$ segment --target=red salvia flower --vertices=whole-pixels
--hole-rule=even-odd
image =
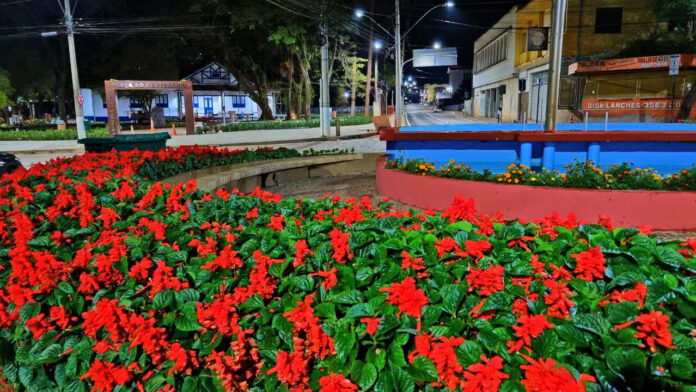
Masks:
[[[336,274],[338,271],[335,267],[328,271],[320,271],[315,273],[311,273],[310,276],[319,276],[325,278],[323,285],[326,290],[329,290],[337,284],[337,279]]]
[[[652,311],[649,313],[640,315],[633,320],[614,327],[615,330],[627,327],[635,323],[640,324],[635,328],[639,331],[635,334],[635,338],[642,339],[645,343],[640,346],[645,347],[646,343],[652,353],[658,352],[657,345],[667,348],[675,348],[672,344],[672,336],[669,330],[669,317],[659,311]]]
[[[124,385],[132,379],[132,375],[124,366],[116,365],[112,363],[102,361],[98,359],[95,359],[87,373],[86,373],[79,378],[83,380],[90,378],[94,385],[91,391],[109,392],[113,391],[116,386],[120,385]]]
[[[469,286],[468,291],[471,292],[478,289],[479,294],[483,296],[488,296],[493,293],[504,289],[503,275],[504,271],[504,267],[497,265],[492,265],[487,269],[481,269],[469,268],[469,273],[467,276],[467,282]]]
[[[606,263],[600,247],[590,247],[590,249],[579,254],[570,255],[576,260],[576,266],[574,270],[577,277],[584,280],[591,281],[595,279],[602,279],[604,276],[604,272],[606,268]]]
[[[419,272],[428,268],[422,263],[424,262],[423,258],[415,258],[410,256],[408,252],[404,250],[401,252],[402,260],[401,268],[404,270],[411,268],[416,272],[418,278],[422,278],[428,276],[428,274],[424,272]]]
[[[480,259],[484,257],[484,252],[489,251],[492,247],[489,241],[483,240],[474,241],[466,240],[465,243],[465,249],[467,254],[477,259]]]
[[[231,245],[226,245],[220,252],[217,258],[207,263],[200,268],[205,269],[212,271],[216,271],[218,269],[230,269],[241,268],[243,265],[243,260],[237,256],[237,252],[233,250]]]
[[[319,392],[349,392],[358,390],[358,386],[352,383],[351,381],[340,374],[334,374],[332,371],[329,375],[321,377],[319,381],[320,388]]]
[[[293,265],[296,267],[300,265],[304,264],[304,260],[307,255],[312,255],[315,253],[310,250],[307,244],[307,240],[301,239],[295,243],[296,252],[295,252]]]
[[[475,203],[473,199],[466,199],[459,194],[457,194],[453,203],[442,215],[443,218],[450,218],[450,225],[459,220],[463,220],[472,221],[475,219],[476,215]]]
[[[468,366],[464,374],[464,379],[462,383],[462,392],[481,392],[498,391],[503,380],[510,377],[501,371],[503,367],[503,361],[501,357],[495,356],[489,360],[483,355],[480,356],[483,363],[478,363]]]
[[[363,317],[359,320],[366,324],[366,330],[369,335],[374,335],[378,329],[381,318],[382,317]]]
[[[518,325],[513,325],[512,327],[518,340],[517,342],[510,341],[507,343],[510,353],[517,351],[525,347],[531,351],[531,339],[539,337],[546,329],[553,328],[553,324],[550,323],[544,314],[531,316],[525,315],[518,317]]]
[[[270,221],[267,225],[271,230],[276,231],[283,231],[284,229],[284,219],[282,215],[277,213],[275,214],[274,214],[270,217]]]
[[[343,264],[352,259],[353,255],[350,250],[349,242],[350,234],[342,232],[335,227],[329,234],[334,252],[333,257],[338,263]]]
[[[394,283],[389,287],[380,288],[380,292],[385,292],[389,293],[386,300],[391,304],[397,306],[399,309],[397,316],[400,316],[403,311],[408,315],[419,318],[422,316],[422,308],[429,302],[423,290],[416,287],[415,280],[411,277],[407,277],[400,283]]]
[[[464,338],[460,337],[450,337],[440,336],[437,342],[432,344],[432,348],[429,357],[435,365],[440,381],[444,387],[450,390],[454,390],[461,382],[460,377],[465,369],[458,363],[456,354],[454,349],[464,342]]]
[[[272,368],[268,370],[266,374],[269,375],[276,373],[279,381],[292,386],[306,386],[309,381],[309,377],[308,360],[304,359],[303,353],[297,352],[293,353],[289,353],[285,351],[280,351],[276,356],[276,365]]]
[[[551,291],[545,295],[544,299],[545,303],[548,307],[548,315],[550,316],[564,319],[570,317],[570,309],[575,305],[570,298],[574,294],[567,288],[568,282],[558,282],[550,279],[544,280],[544,285]]]
[[[638,302],[639,309],[643,307],[647,294],[647,288],[644,284],[639,282],[635,286],[633,289],[627,289],[623,291],[614,290],[608,295],[606,299],[599,302],[599,306],[603,306],[609,303],[618,303],[626,301]]]
[[[521,355],[530,363],[527,365],[521,365],[520,368],[525,371],[524,377],[521,381],[527,391],[550,392],[556,392],[560,391],[569,392],[586,392],[584,381],[596,382],[595,378],[586,374],[581,374],[577,381],[568,370],[556,366],[556,362],[552,359],[539,359],[538,361],[525,355]]]

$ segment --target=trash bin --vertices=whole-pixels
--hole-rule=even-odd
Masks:
[[[161,150],[166,148],[166,141],[172,137],[168,132],[159,132],[161,133],[147,134],[119,134],[114,137],[114,148],[118,151],[127,151],[135,149],[143,150],[156,151]]]
[[[91,129],[91,121],[88,119],[84,119],[84,125],[85,131],[90,131]]]

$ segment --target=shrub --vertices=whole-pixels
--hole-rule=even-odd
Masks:
[[[313,117],[310,121],[302,120],[272,121],[262,121],[242,122],[231,124],[220,125],[204,127],[197,127],[196,133],[218,132],[216,131],[228,132],[257,130],[288,129],[297,128],[313,128],[321,126],[318,117]],[[370,124],[372,122],[372,118],[368,116],[357,115],[350,117],[340,117],[340,122],[342,126]],[[336,119],[331,119],[331,125],[335,127]]]
[[[0,132],[0,140],[7,141],[20,141],[43,140],[77,140],[77,130],[75,129],[57,130],[53,129],[48,130],[23,130],[15,131],[13,130]],[[87,132],[87,137],[109,137],[109,130],[106,128],[95,128]]]
[[[191,147],[157,152],[87,154],[16,172],[0,178],[0,283],[0,364],[8,381],[21,390],[117,391],[320,390],[324,391],[461,389],[468,390],[687,390],[693,383],[695,301],[696,242],[662,242],[635,229],[614,229],[606,219],[599,225],[579,225],[574,217],[551,216],[531,224],[478,215],[472,201],[460,198],[443,214],[397,211],[387,204],[330,196],[320,201],[287,199],[258,189],[249,195],[223,191],[207,194],[197,190],[194,181],[169,187],[143,178],[139,168],[146,162],[186,166],[194,153],[205,163],[213,155],[228,155],[228,150]]]

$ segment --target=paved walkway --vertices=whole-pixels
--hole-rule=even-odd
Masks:
[[[235,146],[265,145],[283,143],[306,142],[315,142],[326,141],[321,136],[320,128],[299,128],[297,129],[262,130],[217,133],[213,134],[188,135],[176,136],[167,142],[167,146],[198,145]],[[0,151],[18,154],[29,154],[33,153],[41,154],[78,153],[84,152],[84,147],[73,140],[62,140],[60,141],[0,141]],[[341,126],[341,138],[356,138],[374,134],[375,130],[372,124],[348,126]],[[159,132],[165,132],[169,129],[160,129]],[[183,130],[177,130],[177,134],[182,134]],[[330,130],[335,134],[335,127]]]
[[[212,145],[243,149],[258,146],[264,146],[293,148],[299,150],[313,149],[317,150],[328,149],[353,149],[357,152],[365,153],[382,152],[386,151],[386,143],[380,141],[378,136],[374,136],[375,130],[372,124],[353,126],[341,126],[341,138],[337,140],[322,139],[319,128],[245,131],[185,136],[177,136],[167,142],[167,146],[196,145]],[[84,147],[75,141],[0,141],[0,151],[10,152],[16,155],[25,167],[29,167],[37,163],[42,163],[57,158],[66,157],[84,152]],[[184,129],[178,129],[179,133],[184,133]],[[331,132],[336,132],[334,127]]]

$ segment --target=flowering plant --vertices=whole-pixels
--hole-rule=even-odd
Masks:
[[[584,162],[577,161],[565,167],[566,172],[562,173],[557,170],[551,171],[544,169],[539,171],[523,165],[510,164],[505,173],[478,172],[465,165],[451,161],[439,168],[432,163],[422,159],[405,159],[400,157],[387,160],[386,167],[390,169],[399,169],[413,174],[478,181],[486,181],[507,184],[529,185],[576,188],[628,190],[640,189],[655,190],[672,190],[691,191],[696,190],[696,166],[684,169],[680,172],[666,175],[662,175],[651,168],[644,169],[636,168],[634,164],[624,163],[620,165],[613,165],[604,170],[590,161]]]
[[[506,390],[550,391],[687,389],[695,383],[692,360],[696,354],[696,287],[694,283],[696,241],[666,243],[635,229],[616,229],[604,218],[599,226],[553,215],[535,222],[507,221],[477,214],[472,201],[460,198],[443,214],[397,211],[385,201],[375,205],[367,198],[357,200],[328,195],[320,201],[284,198],[258,189],[248,195],[220,190],[211,195],[197,190],[195,181],[171,186],[144,179],[140,171],[145,162],[195,162],[197,155],[233,153],[223,150],[172,149],[158,153],[140,152],[95,154],[55,161],[0,178],[0,364],[7,382],[20,390],[101,391],[321,391]]]

